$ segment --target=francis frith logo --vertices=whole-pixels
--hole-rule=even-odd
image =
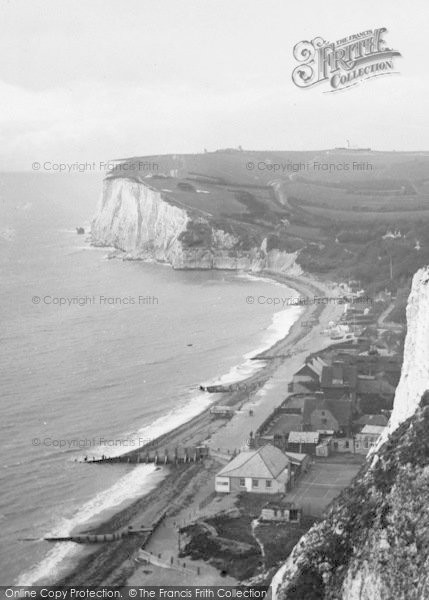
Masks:
[[[387,28],[379,28],[352,35],[334,42],[327,42],[322,37],[317,37],[310,41],[301,41],[294,46],[293,53],[294,58],[300,63],[293,71],[292,80],[298,87],[307,88],[319,83],[327,82],[330,86],[329,92],[335,92],[355,85],[367,79],[394,73],[394,58],[401,56],[400,52],[387,47],[383,36],[386,32]]]

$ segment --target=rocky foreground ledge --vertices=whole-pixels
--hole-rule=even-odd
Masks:
[[[334,502],[325,520],[312,528],[300,541],[272,581],[273,600],[424,600],[429,598],[429,326],[429,267],[415,273],[407,308],[407,333],[401,379],[396,392],[393,411],[389,427],[389,435],[373,453],[354,481]]]

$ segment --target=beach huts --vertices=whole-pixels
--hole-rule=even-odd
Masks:
[[[243,492],[270,494],[286,493],[291,481],[291,460],[279,449],[268,443],[256,450],[243,451],[230,461],[215,477],[215,490],[220,493]]]

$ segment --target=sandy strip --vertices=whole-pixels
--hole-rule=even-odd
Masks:
[[[258,356],[266,360],[266,365],[250,378],[254,381],[256,377],[263,384],[256,392],[241,391],[222,394],[222,403],[241,409],[230,421],[214,420],[207,410],[159,439],[163,446],[188,446],[206,441],[213,452],[213,457],[201,463],[193,463],[176,467],[163,467],[168,474],[157,488],[91,531],[95,533],[111,532],[130,525],[137,527],[143,525],[150,526],[167,507],[170,515],[165,526],[155,533],[148,546],[148,551],[153,545],[159,551],[159,534],[163,534],[164,553],[169,559],[177,557],[176,540],[177,534],[173,525],[175,518],[183,520],[185,514],[196,514],[201,498],[207,497],[214,490],[214,475],[221,468],[222,462],[219,458],[245,445],[251,431],[255,431],[276,406],[280,405],[288,394],[287,387],[294,373],[303,363],[308,353],[318,351],[332,344],[332,339],[320,333],[332,321],[337,321],[344,307],[336,304],[320,305],[309,304],[304,306],[303,312],[286,337]],[[57,585],[123,585],[128,581],[135,583],[167,584],[171,579],[186,581],[186,585],[219,585],[230,583],[208,565],[200,565],[201,573],[193,577],[184,570],[180,578],[178,571],[155,566],[144,567],[136,561],[142,540],[137,537],[132,537],[110,544],[105,544],[83,558],[70,574],[58,581]],[[295,277],[264,271],[263,276],[270,277],[293,288],[303,297],[323,296],[330,297],[335,295],[332,286],[306,277]],[[311,329],[302,326],[302,321],[318,316],[319,324]],[[87,468],[109,468],[108,465],[88,465]],[[254,414],[249,416],[250,407]]]

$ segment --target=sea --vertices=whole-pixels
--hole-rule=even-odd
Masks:
[[[168,266],[142,261],[110,260],[108,248],[92,248],[88,233],[102,188],[102,176],[91,174],[6,173],[0,174],[0,515],[0,585],[52,584],[74,566],[84,549],[72,543],[50,543],[43,540],[44,536],[64,536],[87,529],[154,488],[165,475],[152,465],[115,464],[98,466],[85,464],[85,457],[111,456],[127,452],[186,421],[209,406],[215,397],[198,389],[201,383],[238,380],[247,376],[263,364],[250,358],[286,335],[303,308],[292,306],[283,307],[258,301],[259,297],[272,298],[297,295],[293,290],[267,279],[223,271],[176,271]],[[77,226],[85,228],[85,234],[77,235]]]

